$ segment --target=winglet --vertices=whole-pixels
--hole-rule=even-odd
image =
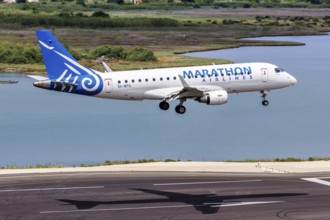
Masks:
[[[184,88],[189,88],[190,86],[188,84],[181,75],[178,75],[182,84]]]

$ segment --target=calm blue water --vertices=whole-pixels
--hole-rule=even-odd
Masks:
[[[330,74],[330,36],[314,36],[310,37],[265,37],[260,39],[287,40],[305,42],[307,46],[293,47],[247,47],[235,49],[187,54],[193,56],[229,59],[238,62],[264,61],[277,64],[296,77],[299,82],[296,86],[272,92],[269,96],[270,104],[266,109],[260,104],[261,98],[259,93],[230,95],[228,104],[221,106],[209,106],[191,101],[186,103],[187,111],[185,115],[179,115],[174,112],[174,107],[177,103],[173,102],[169,111],[166,112],[159,110],[157,101],[132,102],[100,99],[43,90],[32,87],[33,80],[21,74],[0,74],[0,80],[10,79],[19,81],[18,85],[0,85],[0,165],[15,164],[21,165],[43,163],[58,163],[68,165],[78,165],[82,163],[99,163],[107,160],[138,159],[145,158],[164,159],[169,158],[185,160],[189,159],[198,160],[256,159],[282,157],[307,157],[311,156],[330,157],[330,88],[329,84]]]

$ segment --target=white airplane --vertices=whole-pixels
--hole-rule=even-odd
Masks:
[[[228,93],[255,92],[261,92],[264,106],[268,106],[269,102],[266,98],[269,91],[294,85],[298,82],[294,77],[280,68],[272,64],[266,63],[246,63],[222,65],[196,66],[188,67],[156,69],[125,71],[113,71],[103,62],[106,72],[104,73],[85,67],[78,63],[72,56],[48,30],[38,30],[36,32],[48,74],[49,77],[31,76],[39,81],[34,82],[34,86],[45,89],[85,95],[103,98],[126,100],[161,100],[159,106],[161,110],[169,110],[169,105],[168,101],[179,100],[179,103],[174,110],[181,115],[187,110],[183,104],[188,98],[196,101],[210,105],[221,105],[227,103],[228,99]]]

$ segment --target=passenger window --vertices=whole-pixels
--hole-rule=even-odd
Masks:
[[[125,83],[128,83],[127,79],[126,81],[125,79]]]
[[[136,81],[132,80],[132,84],[133,83]]]
[[[121,81],[118,81],[118,84],[121,84]]]
[[[148,82],[148,79],[146,77],[145,81]]]
[[[176,80],[176,77],[173,77],[174,80]]]
[[[167,80],[170,80],[170,77],[167,77]]]
[[[163,81],[163,78],[160,78],[160,81]]]
[[[141,82],[143,80],[140,79],[137,81]]]
[[[155,77],[154,79],[153,77],[153,81],[156,81]]]

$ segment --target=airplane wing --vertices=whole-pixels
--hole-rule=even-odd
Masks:
[[[178,87],[166,88],[162,89],[150,90],[145,93],[145,97],[149,98],[150,99],[162,99],[166,100],[171,101],[179,99],[194,99],[199,98],[203,96],[205,92],[207,92],[219,90],[224,90],[222,87],[210,85],[196,86],[189,86],[188,84],[180,74],[179,77],[183,87]]]

